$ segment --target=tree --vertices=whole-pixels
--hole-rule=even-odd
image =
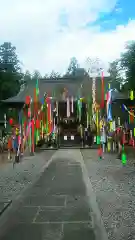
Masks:
[[[120,61],[121,65],[121,68],[125,71],[126,77],[128,88],[130,90],[135,90],[135,41],[130,41],[132,42],[128,42],[125,48],[126,51],[123,53],[122,53]]]
[[[9,42],[3,42],[5,43],[0,46],[0,70],[5,71],[16,72],[20,70],[20,67],[18,58],[16,52],[16,48]]]
[[[50,74],[49,78],[54,78],[52,79],[59,78],[61,77],[59,73],[54,71],[53,69],[52,72]]]
[[[42,77],[39,71],[37,70],[35,70],[32,76],[32,80],[37,80],[42,78]]]
[[[76,71],[79,67],[79,65],[77,60],[74,56],[73,58],[71,58],[70,62],[66,75],[71,75],[75,76],[76,72]]]
[[[108,72],[110,75],[110,81],[109,81],[111,85],[111,88],[117,88],[115,89],[120,90],[120,85],[122,81],[122,79],[120,75],[120,67],[119,60],[114,60],[116,61],[111,62],[109,67]]]
[[[9,42],[10,43],[6,42],[0,46],[0,100],[8,98],[15,95],[19,92],[22,78],[22,75],[20,66],[18,58],[16,52],[16,48]]]
[[[25,84],[26,84],[33,79],[32,78],[32,77],[29,71],[27,69],[26,71],[23,75],[22,83]]]
[[[46,73],[43,78],[46,79],[50,78],[48,77],[50,76]]]

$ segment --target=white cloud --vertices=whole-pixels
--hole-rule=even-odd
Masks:
[[[57,71],[63,72],[65,71],[71,57],[76,56],[80,63],[84,63],[84,60],[88,57],[98,57],[104,62],[104,66],[107,67],[107,62],[119,57],[121,51],[123,50],[125,41],[135,39],[134,33],[135,21],[131,21],[125,26],[117,26],[116,31],[100,32],[100,26],[85,28],[84,26],[89,22],[94,22],[98,17],[100,12],[110,12],[115,6],[117,0],[93,0],[95,1],[85,0],[81,1],[75,0],[22,0],[0,0],[0,5],[2,9],[0,16],[0,43],[6,41],[10,41],[17,47],[17,51],[20,59],[24,64],[25,69],[32,71],[37,68],[43,74],[53,69]],[[65,17],[68,17],[68,26],[62,26],[60,19],[61,13],[66,13]]]

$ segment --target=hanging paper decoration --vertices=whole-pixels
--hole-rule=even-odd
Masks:
[[[39,94],[39,87],[38,80],[37,78],[36,85],[36,96],[40,95]]]
[[[37,118],[36,123],[36,128],[39,129],[40,127],[40,122]]]
[[[82,107],[82,101],[81,103],[80,99],[78,99],[78,113],[79,123],[81,121]]]
[[[134,100],[134,93],[132,89],[130,92],[130,100]]]
[[[31,110],[32,109],[28,108],[28,118],[32,117],[31,116]]]
[[[97,109],[96,114],[96,121],[97,131],[97,135],[99,131],[99,111]]]
[[[96,141],[98,145],[102,142],[101,141],[100,136],[97,136]]]
[[[34,138],[34,118],[32,121],[32,151],[34,154],[35,149]]]
[[[36,92],[36,88],[34,88],[34,117],[36,117],[38,110],[38,102]]]
[[[112,151],[111,150],[111,145],[110,141],[108,141],[107,146],[108,152]]]
[[[13,123],[13,119],[11,117],[9,120],[9,123],[12,127]]]
[[[44,98],[43,98],[40,100],[42,105],[44,104]]]
[[[17,137],[19,134],[19,129],[18,127],[15,129],[15,133]]]
[[[133,138],[133,141],[132,146],[135,147],[135,140]]]
[[[4,115],[4,125],[5,129],[7,125],[7,117],[5,113]]]
[[[112,89],[110,89],[107,94],[107,119],[108,121],[112,121],[112,111],[111,107],[112,99]]]
[[[88,115],[88,123],[90,124],[92,120],[92,98],[89,97],[87,103],[87,105],[88,109],[87,107]]]
[[[56,102],[56,115],[58,118],[58,102]]]
[[[68,97],[67,100],[67,117],[70,117],[70,101]]]
[[[130,116],[129,114],[130,119],[130,123],[133,123],[134,121],[134,110],[132,108],[130,111]]]
[[[87,121],[87,128],[88,130],[89,122],[89,117],[88,108],[88,104],[86,105],[86,109]]]
[[[121,125],[120,118],[119,116],[118,118],[118,126],[120,126]]]
[[[134,138],[135,136],[135,127],[134,129]]]
[[[49,95],[46,99],[47,107],[47,129],[48,133],[51,133],[51,104]]]
[[[125,110],[124,104],[123,103],[121,108],[122,110],[123,113]]]
[[[25,103],[27,105],[29,105],[31,100],[31,97],[30,96],[26,96]]]
[[[113,130],[116,131],[116,123],[114,119],[113,124]]]
[[[96,98],[96,78],[93,78],[92,81],[92,94],[93,106],[92,107],[93,117],[94,121],[96,119],[95,114]]]
[[[101,83],[101,108],[104,108],[104,74],[102,70]]]
[[[73,114],[74,110],[74,100],[72,96],[71,102],[72,106],[71,107],[71,111]]]
[[[129,123],[130,121],[130,120],[131,115],[134,119],[135,117],[133,109],[132,111],[129,111],[125,105],[123,104],[124,109],[129,113]],[[132,123],[133,121],[133,119],[131,118]]]

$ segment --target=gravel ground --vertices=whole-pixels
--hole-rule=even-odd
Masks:
[[[43,167],[47,161],[48,160],[49,160],[55,151],[51,150],[47,151],[46,151],[35,154],[35,156],[24,157],[22,161],[18,164],[16,164],[13,170],[13,165],[12,163],[8,163],[1,166],[0,169],[0,201],[7,199],[13,200],[17,195],[21,193],[21,191],[34,181],[36,176],[41,172]]]
[[[121,161],[116,159],[115,155],[106,154],[104,160],[98,160],[97,154],[97,150],[82,150],[82,153],[89,175],[97,200],[101,213],[104,224],[107,231],[109,240],[135,240],[135,168],[133,162],[133,160],[128,162],[126,166],[122,166]]]

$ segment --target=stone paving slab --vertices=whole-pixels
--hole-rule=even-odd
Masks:
[[[72,189],[70,184],[70,186],[67,184],[66,184],[59,186],[56,184],[51,188],[50,189],[49,191],[48,189],[49,193],[49,194],[53,195],[57,194],[62,195],[66,195],[79,196],[81,195],[82,197],[85,193],[85,190],[81,187],[83,186],[75,185],[77,186],[73,185],[72,184]]]
[[[71,239],[78,240],[95,240],[95,236],[92,230],[90,225],[87,223],[76,224],[72,224],[68,223],[70,224],[65,224],[64,227],[64,238],[61,240],[67,240]]]
[[[18,224],[13,226],[2,239],[3,240],[55,240],[60,240],[62,235],[62,228],[61,224],[28,224],[24,223],[26,224]]]
[[[45,208],[44,211],[42,207],[42,211],[40,211],[35,221],[36,223],[40,222],[82,222],[80,221],[84,222],[86,221],[89,222],[90,220],[89,213],[89,209],[87,207],[83,208],[74,208],[70,207],[62,208],[50,207],[52,208]]]
[[[45,207],[50,206],[63,206],[65,205],[66,197],[62,196],[50,196],[38,195],[40,196],[36,195],[38,196],[30,196],[25,199],[24,200],[23,204],[26,206],[47,206]]]
[[[18,211],[15,212],[14,216],[12,216],[12,220],[16,223],[32,223],[35,218],[35,217],[38,212],[39,208],[37,207],[30,207],[32,208],[27,207],[23,207],[21,206]]]
[[[69,151],[65,150],[61,151],[60,149],[54,156],[53,160],[37,182],[35,184],[20,201],[19,207],[14,213],[7,222],[7,231],[3,233],[2,239],[0,236],[0,240],[18,240],[22,240],[31,239],[35,240],[39,239],[46,240],[65,240],[69,239],[74,240],[95,240],[95,233],[93,227],[92,211],[87,197],[85,184],[84,183],[82,173],[81,166],[78,162],[78,158],[80,154],[79,150],[73,150]]]
[[[66,199],[66,206],[69,207],[73,207],[75,208],[80,207],[78,208],[82,207],[81,208],[85,207],[88,203],[88,198],[85,196],[67,196]]]
[[[40,186],[34,186],[34,188],[29,189],[29,196],[37,196],[38,194],[38,196],[42,195],[46,196],[46,195],[48,192],[50,188],[48,186],[43,188],[43,187],[39,185]]]

